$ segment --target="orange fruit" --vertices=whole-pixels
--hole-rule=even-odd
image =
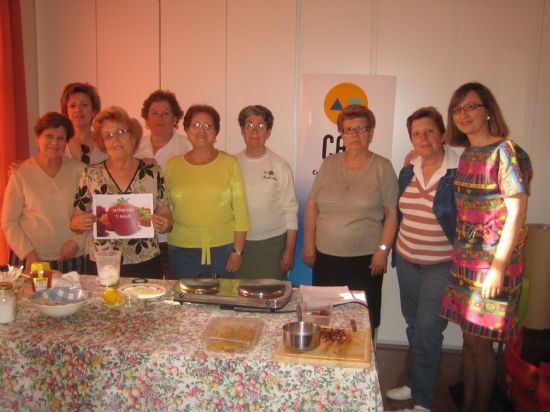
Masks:
[[[115,288],[109,287],[107,288],[106,288],[102,294],[103,301],[107,304],[110,305],[119,305],[121,302],[122,298],[122,294]]]

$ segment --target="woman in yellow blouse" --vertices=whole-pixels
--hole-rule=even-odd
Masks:
[[[238,163],[235,157],[215,148],[214,144],[220,128],[220,116],[213,107],[206,105],[193,105],[188,109],[183,122],[184,128],[192,145],[192,150],[183,155],[173,157],[166,166],[165,180],[170,202],[173,210],[174,226],[168,237],[170,265],[173,278],[193,277],[198,275],[207,276],[232,277],[233,273],[239,270],[242,264],[244,243],[249,226],[249,220],[244,183]]]

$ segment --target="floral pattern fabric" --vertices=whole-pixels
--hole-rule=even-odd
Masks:
[[[165,189],[164,179],[158,166],[154,165],[147,165],[141,160],[133,178],[127,188],[119,188],[109,172],[105,161],[88,167],[82,173],[74,202],[74,207],[86,212],[92,212],[92,194],[109,194],[152,193],[154,209],[168,204]],[[120,250],[124,264],[134,264],[147,261],[160,254],[157,237],[145,239],[127,239],[97,240],[89,233],[86,240],[86,253],[90,256],[91,260],[95,260],[95,250]]]
[[[505,199],[519,193],[527,193],[532,175],[532,169],[529,157],[521,148],[508,139],[483,147],[467,147],[461,156],[455,181],[455,195],[458,212],[458,217],[454,247],[452,257],[453,262],[447,294],[443,299],[440,315],[460,325],[465,332],[496,340],[504,340],[515,331],[515,313],[522,281],[523,257],[520,251],[514,251],[505,270],[503,292],[494,299],[485,299],[481,297],[481,291],[485,277],[491,266],[494,255],[498,246],[507,214]]]
[[[81,283],[92,295],[82,310],[68,318],[56,319],[40,314],[25,297],[19,300],[16,321],[0,326],[0,343],[3,349],[0,353],[0,410],[22,411],[57,410],[101,411],[110,410],[193,411],[198,410],[261,411],[329,411],[340,410],[383,411],[383,406],[374,357],[369,368],[335,368],[283,363],[272,359],[282,340],[282,325],[295,319],[295,312],[247,312],[222,310],[215,306],[193,304],[173,305],[162,302],[147,303],[144,307],[109,307],[99,298],[102,291],[95,276],[81,276]],[[248,353],[207,352],[201,336],[210,319],[216,316],[233,316],[259,318],[265,322],[259,343]],[[369,327],[368,311],[360,304],[347,304],[333,309],[332,326],[348,327],[350,318],[355,318],[360,328]],[[170,288],[174,282],[158,280],[157,284]],[[121,278],[121,287],[132,281]]]

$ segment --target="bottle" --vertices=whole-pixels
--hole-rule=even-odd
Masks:
[[[16,298],[12,283],[6,282],[0,282],[0,323],[7,323],[11,322],[15,320],[16,308]]]
[[[51,288],[52,282],[52,273],[51,268],[49,262],[35,262],[31,264],[31,274],[32,286],[33,292],[49,288]]]

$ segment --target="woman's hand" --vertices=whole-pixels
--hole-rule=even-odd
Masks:
[[[91,213],[87,212],[75,212],[72,217],[70,223],[70,229],[78,233],[86,232],[91,230],[93,226],[93,223],[97,220],[96,216]]]
[[[304,246],[302,250],[301,258],[304,263],[309,267],[313,267],[316,259],[316,249],[314,245],[305,245],[304,243]]]
[[[295,260],[294,254],[294,250],[289,250],[285,248],[282,255],[280,264],[281,270],[285,273],[286,273],[291,270],[294,266]]]
[[[387,269],[387,259],[388,255],[378,248],[374,254],[373,254],[369,268],[370,268],[371,275],[377,276],[386,273]]]
[[[406,156],[405,156],[403,165],[404,167],[408,166],[411,162],[413,160],[420,155],[414,149],[410,151],[409,151]]]
[[[61,246],[59,259],[60,261],[74,258],[77,254],[79,249],[79,245],[77,243],[74,239],[67,240],[69,241],[64,242],[62,246]]]
[[[482,298],[489,299],[493,298],[499,295],[502,291],[504,278],[504,274],[503,270],[497,269],[492,266],[487,273],[484,280],[481,294]]]
[[[242,255],[240,256],[233,252],[231,252],[229,256],[227,261],[226,268],[227,272],[231,273],[235,273],[236,272],[241,268],[242,264],[242,259],[243,259]]]
[[[173,223],[171,216],[169,217],[165,215],[155,214],[154,213],[151,217],[153,224],[154,230],[158,233],[166,233],[170,231],[172,227]]]
[[[32,251],[28,253],[25,257],[25,270],[24,268],[25,273],[30,273],[31,271],[31,264],[35,262],[39,262],[43,260],[38,256],[38,255],[34,249]]]

